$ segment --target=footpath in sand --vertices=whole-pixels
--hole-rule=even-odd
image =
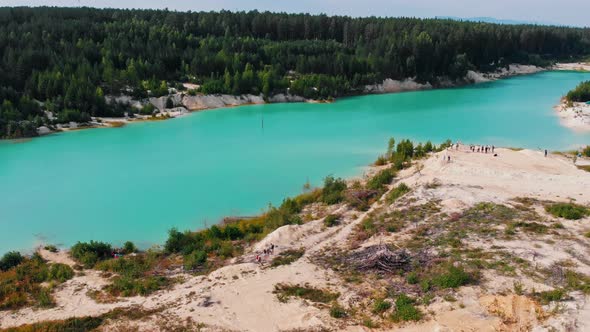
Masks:
[[[518,232],[516,236],[478,238],[478,234],[466,234],[462,241],[471,250],[477,249],[516,257],[529,265],[520,265],[513,274],[501,273],[493,269],[485,270],[479,283],[449,291],[444,297],[435,296],[430,303],[419,305],[425,317],[419,322],[393,323],[378,315],[371,316],[371,294],[381,291],[380,284],[395,276],[374,279],[368,275],[358,283],[350,283],[337,271],[319,262],[319,257],[384,243],[401,247],[422,228],[429,226],[430,220],[446,220],[447,216],[458,216],[481,201],[518,207],[513,198],[526,197],[531,198],[531,206],[542,218],[535,222],[550,225],[557,223],[541,208],[544,201],[574,202],[590,205],[590,173],[577,169],[570,158],[554,154],[544,157],[543,152],[527,150],[495,149],[497,156],[469,151],[469,147],[461,146],[459,150],[449,149],[419,161],[411,168],[400,172],[390,189],[402,182],[411,188],[410,192],[394,203],[386,201],[387,193],[364,212],[353,210],[345,205],[316,207],[317,218],[304,224],[283,226],[249,249],[232,263],[205,276],[177,275],[183,279],[171,289],[157,292],[151,296],[120,299],[112,303],[97,303],[87,295],[89,290],[98,289],[109,282],[97,272],[89,270],[60,286],[55,293],[57,307],[49,309],[25,309],[9,312],[0,310],[0,327],[5,328],[43,321],[102,314],[114,309],[134,307],[158,312],[136,320],[113,321],[101,329],[106,331],[141,330],[151,331],[166,330],[171,326],[188,321],[201,324],[201,330],[222,331],[314,331],[319,330],[368,331],[365,314],[383,322],[374,330],[428,331],[590,331],[590,307],[587,303],[588,297],[581,292],[572,292],[566,302],[540,304],[529,293],[553,289],[554,285],[533,275],[566,260],[578,272],[590,277],[590,240],[582,235],[590,230],[589,218],[576,221],[559,220],[560,227],[542,235]],[[359,226],[368,218],[418,206],[435,201],[438,211],[392,233],[379,233],[359,241]],[[345,319],[332,318],[327,307],[296,298],[283,303],[273,293],[275,285],[280,283],[307,285],[340,293],[338,302],[352,313]],[[305,248],[304,256],[291,264],[272,268],[267,265],[273,257],[263,256],[264,264],[254,263],[254,256],[271,243],[276,245],[274,255],[288,249]],[[340,226],[326,228],[321,217],[333,212],[342,216]],[[65,253],[55,254],[42,252],[47,259],[73,265]],[[524,292],[515,293],[516,284],[522,285]],[[368,173],[373,174],[383,167],[371,167]],[[532,266],[533,271],[526,271],[521,266]],[[351,244],[354,237],[357,245]]]

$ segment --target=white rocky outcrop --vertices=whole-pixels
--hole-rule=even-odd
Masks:
[[[401,80],[385,79],[382,84],[370,85],[365,85],[365,93],[390,93],[408,91],[414,91],[419,90],[432,89],[432,85],[429,83],[423,84],[416,82],[414,78]]]
[[[258,96],[249,94],[237,96],[221,94],[219,95],[194,95],[196,96],[185,95],[182,99],[182,103],[188,110],[199,110],[224,107],[245,105],[250,104],[261,104],[265,103],[264,99],[262,95]]]

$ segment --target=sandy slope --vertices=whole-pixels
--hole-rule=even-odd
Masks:
[[[108,282],[95,271],[86,271],[84,276],[78,276],[62,285],[56,292],[57,307],[48,310],[26,309],[13,312],[0,312],[0,327],[9,327],[39,321],[85,315],[99,315],[115,308],[139,305],[146,309],[163,308],[161,316],[152,316],[141,322],[127,322],[135,326],[141,326],[141,330],[159,330],[158,317],[167,317],[179,323],[187,319],[206,324],[210,330],[272,331],[299,329],[313,330],[323,326],[332,330],[367,331],[357,321],[332,319],[326,309],[296,299],[281,304],[272,292],[276,283],[304,283],[341,292],[340,302],[346,305],[362,302],[361,291],[346,283],[333,271],[314,264],[310,258],[316,254],[337,247],[346,248],[349,235],[371,210],[389,208],[381,199],[366,212],[351,211],[344,205],[332,206],[328,212],[343,213],[342,226],[326,229],[320,219],[301,225],[292,225],[281,227],[245,253],[238,263],[224,267],[206,276],[181,275],[186,279],[170,290],[162,291],[146,298],[138,297],[124,299],[119,302],[98,304],[87,296],[87,291],[101,287]],[[514,197],[527,196],[543,200],[566,201],[572,199],[584,204],[590,203],[590,173],[578,170],[569,159],[558,155],[543,156],[541,151],[496,149],[497,155],[470,152],[466,146],[459,149],[443,151],[421,162],[420,173],[415,167],[400,173],[396,182],[404,182],[413,188],[411,198],[417,202],[438,199],[445,212],[460,211],[478,202],[487,201],[506,203]],[[427,309],[429,316],[424,322],[395,326],[402,331],[543,331],[552,327],[558,331],[570,328],[581,331],[590,326],[590,307],[585,296],[581,295],[574,301],[567,303],[562,313],[546,318],[537,315],[544,310],[527,297],[510,294],[514,279],[490,274],[483,285],[463,288],[456,293],[461,305],[436,299]],[[570,248],[583,255],[590,255],[588,239],[568,244],[562,241],[559,246],[530,240],[520,239],[501,244],[525,259],[537,259],[536,264],[548,265],[565,257],[572,259]],[[292,264],[275,268],[254,264],[254,254],[271,243],[278,245],[275,254],[290,248],[306,248],[305,256]],[[582,222],[562,221],[566,231],[578,234],[590,229]],[[540,289],[547,286],[519,276],[525,287]],[[43,252],[47,259],[71,264],[67,257]],[[590,268],[581,259],[578,263],[578,271],[590,274]],[[484,248],[500,244],[499,242],[480,242],[471,245]],[[424,185],[435,181],[441,184],[435,188],[428,188]],[[119,322],[114,322],[109,330],[118,326]],[[396,241],[395,237],[378,240]],[[268,261],[273,257],[264,257]]]

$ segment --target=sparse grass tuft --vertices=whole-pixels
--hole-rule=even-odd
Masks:
[[[563,300],[567,294],[563,289],[554,289],[556,290],[540,292],[534,294],[535,296],[541,303],[545,305],[551,303],[549,302],[554,302]]]

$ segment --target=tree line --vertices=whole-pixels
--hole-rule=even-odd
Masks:
[[[434,19],[355,17],[259,12],[179,12],[164,10],[136,10],[40,7],[0,8],[0,118],[0,137],[33,136],[39,124],[86,120],[93,116],[123,116],[129,106],[105,102],[105,95],[129,94],[137,98],[166,95],[171,87],[181,88],[180,81],[200,84],[202,93],[261,94],[291,93],[310,98],[326,98],[359,93],[365,85],[379,83],[385,78],[402,79],[410,77],[435,85],[442,79],[460,80],[469,69],[487,71],[512,63],[544,65],[553,60],[590,54],[590,29],[527,25],[502,25]],[[58,117],[50,121],[42,110],[52,111]]]

